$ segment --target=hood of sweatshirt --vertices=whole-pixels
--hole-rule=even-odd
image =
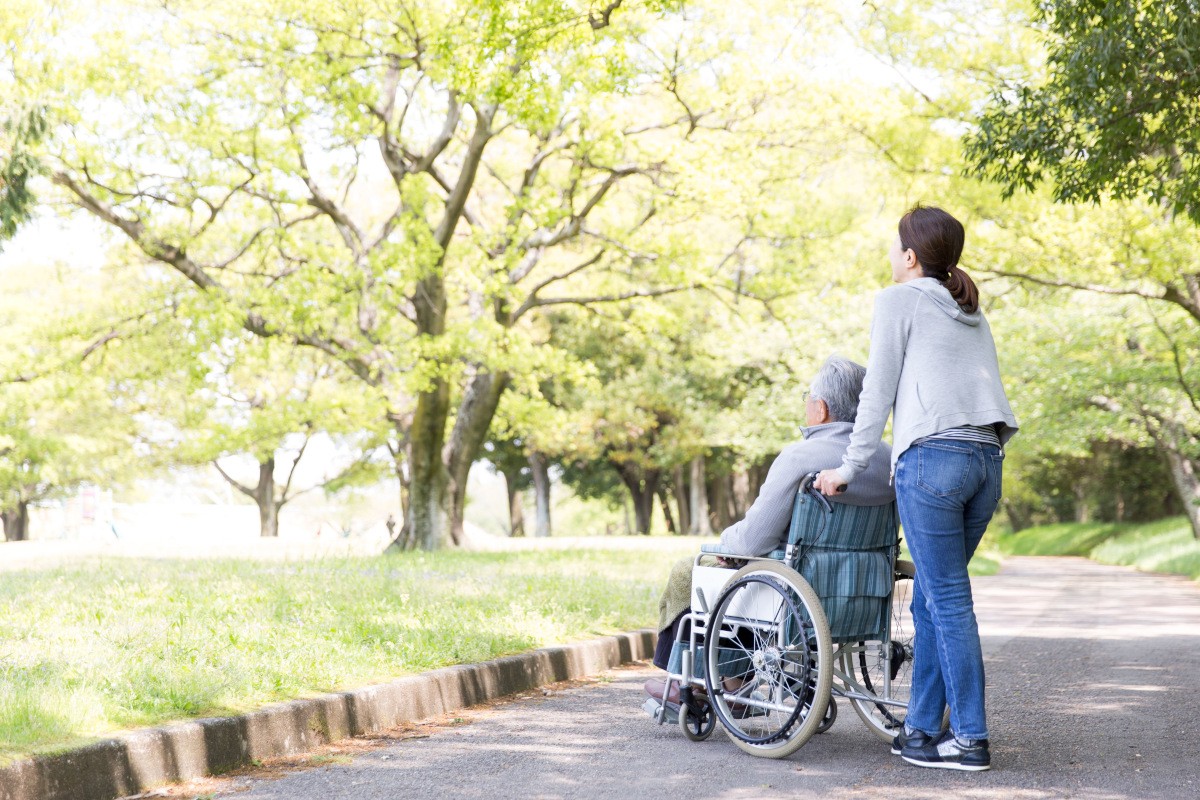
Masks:
[[[948,316],[959,322],[972,327],[979,325],[983,317],[982,313],[978,309],[974,312],[969,313],[956,303],[944,285],[935,278],[919,278],[907,282],[905,286],[919,291],[923,294]]]

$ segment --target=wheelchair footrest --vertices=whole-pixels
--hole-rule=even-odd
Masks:
[[[654,698],[648,698],[642,707],[656,722],[660,722],[668,724],[678,724],[679,716],[679,705],[672,703],[665,703],[665,715],[660,719],[659,710],[663,707],[663,703]]]

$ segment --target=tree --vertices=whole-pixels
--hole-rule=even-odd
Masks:
[[[1047,185],[1058,202],[1103,204],[1112,223],[1082,258],[1071,259],[1052,271],[1003,265],[994,273],[1038,284],[1152,301],[1146,312],[1157,330],[1150,336],[1126,330],[1140,360],[1150,366],[1167,355],[1170,387],[1135,393],[1097,390],[1092,403],[1145,429],[1163,454],[1196,536],[1200,538],[1200,389],[1192,357],[1200,343],[1200,262],[1195,255],[1196,223],[1200,222],[1198,139],[1193,121],[1200,109],[1195,96],[1200,77],[1193,63],[1200,54],[1200,24],[1189,2],[1113,2],[1101,4],[1060,0],[1040,5],[1034,18],[1044,32],[1046,58],[1044,71],[1021,74],[996,86],[991,102],[965,141],[970,167],[977,175],[999,184],[1006,198]]]
[[[1174,77],[1134,68],[1132,59],[1162,66],[1161,52],[1179,45],[1186,52],[1189,33],[1164,37],[1143,53],[1128,44],[1164,27],[1180,4],[1043,3],[1029,25],[1025,6],[1008,2],[959,4],[924,0],[918,3],[876,7],[866,28],[868,46],[899,78],[909,115],[888,125],[867,125],[862,129],[909,184],[912,199],[938,198],[966,220],[968,231],[967,269],[984,281],[985,296],[1023,432],[1013,447],[1031,449],[1009,463],[1036,479],[1044,456],[1058,458],[1068,472],[1077,458],[1103,459],[1106,443],[1156,448],[1172,469],[1179,501],[1198,525],[1200,484],[1194,483],[1197,421],[1192,400],[1198,387],[1191,357],[1199,337],[1194,226],[1175,204],[1186,178],[1173,184],[1152,139],[1181,130],[1161,117],[1139,117],[1146,102],[1193,103],[1183,94],[1174,101],[1155,93],[1174,84]],[[1117,321],[1118,329],[1096,330],[1089,313]],[[1107,302],[1086,301],[1076,290],[1088,290]],[[1138,17],[1128,29],[1116,21],[1122,14]],[[955,36],[966,24],[980,35]],[[1137,139],[1139,124],[1154,136]],[[1058,299],[1037,287],[1061,289]],[[1076,201],[1103,199],[1103,204],[1087,206]]]
[[[285,505],[303,494],[324,488],[328,490],[379,477],[372,455],[383,446],[375,427],[381,415],[370,394],[356,393],[331,378],[332,365],[314,359],[311,354],[282,347],[271,339],[229,338],[219,347],[211,348],[202,360],[209,370],[201,385],[192,385],[180,375],[187,396],[178,403],[161,403],[173,393],[160,388],[156,394],[160,404],[152,416],[164,422],[173,433],[162,457],[177,464],[211,464],[229,485],[255,502],[259,509],[261,537],[277,537],[279,513]],[[323,476],[302,488],[295,481],[298,467],[314,437],[324,437],[327,442],[344,444],[352,453],[341,464],[328,465]],[[227,459],[252,457],[258,470],[253,483],[235,477],[238,471]]]
[[[84,484],[117,485],[136,477],[142,467],[127,457],[137,438],[137,425],[131,410],[113,390],[112,383],[91,367],[115,339],[93,330],[82,319],[97,301],[93,281],[65,270],[53,270],[38,262],[17,262],[5,269],[0,286],[0,509],[7,541],[29,539],[30,507],[40,502],[68,495]]]
[[[514,537],[522,537],[526,535],[522,502],[522,495],[533,483],[530,468],[529,456],[526,455],[523,443],[518,439],[493,435],[484,445],[483,451],[494,470],[505,478],[509,523],[509,536]]]
[[[973,169],[1004,187],[1005,195],[1049,183],[1057,201],[1097,203],[1109,199],[1146,199],[1200,223],[1200,68],[1200,19],[1191,0],[1164,0],[1150,3],[1139,0],[1045,0],[1036,5],[1032,24],[1044,35],[1045,65],[1000,82],[966,145]]]
[[[125,41],[122,12],[102,31],[70,6],[56,31],[28,17],[6,53],[8,71],[47,108],[49,134],[36,154],[55,188],[47,196],[70,203],[121,231],[143,256],[174,271],[250,333],[321,351],[361,382],[386,394],[398,444],[397,471],[409,489],[408,519],[423,547],[435,548],[459,534],[466,477],[500,397],[527,352],[519,323],[537,309],[563,303],[611,302],[681,289],[655,276],[662,269],[611,270],[611,245],[654,213],[649,202],[629,202],[592,226],[596,213],[625,183],[657,181],[656,148],[640,149],[602,98],[631,86],[638,69],[619,54],[659,4],[562,2],[410,3],[387,11],[370,3],[307,6],[279,0],[248,19],[236,3],[166,3],[163,14],[138,17],[138,46]],[[550,296],[550,289],[579,282],[594,271],[604,275],[585,295]],[[97,46],[61,51],[55,36],[89,37]],[[664,129],[652,123],[641,135],[650,140]],[[111,75],[91,83],[98,63]],[[104,107],[125,107],[126,115],[106,114]]]

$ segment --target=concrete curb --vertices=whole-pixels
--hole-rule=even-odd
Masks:
[[[22,760],[0,770],[0,800],[111,800],[166,784],[224,772],[261,760],[306,752],[326,743],[383,730],[402,724],[434,716],[559,681],[582,678],[654,654],[655,632],[646,629],[576,644],[540,649],[479,664],[449,667],[379,685],[269,706],[241,716],[209,719],[135,731],[70,752]]]

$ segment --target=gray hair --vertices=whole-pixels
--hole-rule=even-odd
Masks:
[[[818,372],[810,387],[810,395],[825,402],[830,416],[837,421],[853,423],[856,417],[866,371],[865,367],[840,356],[833,355],[827,359]]]

